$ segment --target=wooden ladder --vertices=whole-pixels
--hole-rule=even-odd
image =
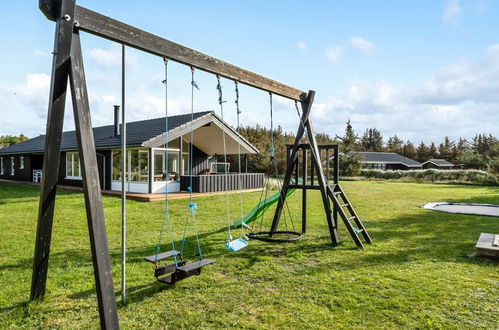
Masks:
[[[339,184],[331,184],[327,186],[327,192],[329,199],[334,203],[335,207],[343,221],[347,229],[354,241],[358,247],[365,248],[359,236],[361,233],[366,243],[373,243],[366,229],[362,223],[358,215],[347,197],[345,193]],[[337,224],[334,225],[337,227]]]

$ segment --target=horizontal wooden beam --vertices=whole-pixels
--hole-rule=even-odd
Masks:
[[[301,101],[305,100],[307,96],[305,92],[233,65],[202,53],[147,32],[85,8],[80,6],[75,6],[75,24],[83,31],[120,43],[158,56],[165,57],[171,60],[232,80],[294,100]]]

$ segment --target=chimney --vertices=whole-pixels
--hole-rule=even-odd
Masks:
[[[116,137],[120,135],[120,127],[119,123],[120,107],[119,105],[114,105],[114,136]]]

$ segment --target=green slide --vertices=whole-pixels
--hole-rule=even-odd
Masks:
[[[234,222],[233,227],[237,228],[241,227],[242,223],[248,224],[254,221],[263,216],[266,211],[275,203],[279,200],[280,192],[278,192],[273,195],[265,199],[258,204],[251,211],[247,216],[241,219]],[[289,189],[286,195],[288,197],[294,193],[297,189]]]

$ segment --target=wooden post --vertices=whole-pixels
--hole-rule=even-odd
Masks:
[[[323,171],[318,146],[316,141],[315,134],[311,121],[307,119],[305,124],[309,139],[310,143],[312,163],[312,167],[316,166],[315,167],[317,172],[317,179],[326,214],[326,217],[330,233],[332,244],[335,246],[339,244],[339,240],[336,223],[333,222],[332,216],[332,212],[327,191],[327,185]]]
[[[56,20],[55,45],[52,68],[52,74],[50,90],[44,153],[42,182],[40,190],[39,208],[34,256],[30,300],[42,298],[45,294],[51,239],[56,192],[58,180],[61,144],[64,116],[67,84],[70,68],[70,55],[74,17],[75,0],[66,0],[59,4],[58,8],[54,7],[50,8]],[[48,16],[46,4],[40,1],[40,9]]]
[[[302,184],[303,182],[302,191],[302,233],[306,233],[307,226],[306,222],[307,218],[307,191],[306,187],[307,183],[307,168],[308,164],[307,157],[307,152],[308,152],[306,147],[305,146],[302,150]]]
[[[332,150],[334,151],[333,156],[334,154],[333,169],[334,167],[333,178],[333,184],[339,184],[339,146],[337,146]],[[338,225],[338,210],[335,204],[333,206],[333,218],[336,228]]]
[[[101,323],[101,327],[107,329],[115,329],[119,327],[109,251],[108,247],[104,215],[94,140],[83,63],[79,34],[77,30],[73,35],[73,40],[71,50],[71,60],[70,81],[76,130],[76,134],[81,163],[82,177],[91,247],[99,309]]]

